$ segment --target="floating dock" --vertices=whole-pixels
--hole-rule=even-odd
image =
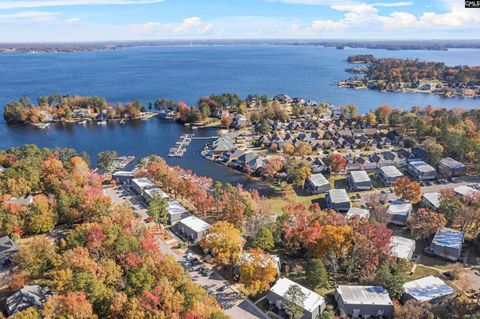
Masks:
[[[175,147],[172,147],[169,151],[168,157],[182,157],[186,151],[186,148],[190,143],[194,135],[192,134],[183,134],[176,143]]]

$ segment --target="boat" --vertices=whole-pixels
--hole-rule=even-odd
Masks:
[[[79,121],[78,124],[82,125],[86,125],[87,123],[87,121],[85,120],[81,121]]]
[[[196,126],[192,126],[191,128],[192,130],[196,130],[199,128]]]
[[[120,124],[125,124],[126,123],[125,119],[122,119],[120,122]]]
[[[33,124],[37,127],[41,129],[45,129],[50,127],[50,123],[36,123],[38,124]]]
[[[103,120],[105,121],[99,121],[98,120],[97,125],[106,125],[107,123],[107,121]]]

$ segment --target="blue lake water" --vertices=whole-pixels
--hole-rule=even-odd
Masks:
[[[192,46],[133,48],[110,51],[34,54],[10,54],[0,55],[0,103],[1,107],[10,101],[25,96],[32,98],[53,93],[103,96],[111,102],[141,100],[146,103],[161,97],[193,103],[201,96],[226,92],[236,93],[244,97],[251,93],[274,95],[280,93],[323,101],[338,105],[350,103],[357,104],[362,113],[386,103],[396,107],[409,108],[415,105],[422,106],[430,105],[449,108],[458,107],[472,108],[480,106],[480,100],[452,98],[423,94],[407,94],[338,88],[334,83],[351,75],[343,70],[349,65],[344,61],[351,54],[372,54],[379,57],[417,58],[423,60],[444,62],[450,65],[475,64],[480,56],[480,50],[468,49],[458,49],[446,51],[398,51],[355,49],[340,50],[313,46]],[[185,128],[172,122],[155,119],[126,124],[113,123],[103,126],[57,125],[43,131],[32,127],[6,125],[2,119],[0,123],[0,149],[30,143],[51,147],[57,146],[68,147],[88,152],[95,161],[95,153],[105,149],[115,149],[119,154],[142,156],[157,154],[164,157]],[[210,176],[221,181],[249,183],[243,176],[231,170],[203,159],[197,154],[205,141],[196,141],[191,144],[185,156],[180,159],[167,158],[170,164],[180,165],[202,175]],[[207,136],[216,133],[210,130],[196,132]]]

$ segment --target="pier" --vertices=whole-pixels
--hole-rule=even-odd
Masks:
[[[171,157],[182,157],[186,151],[186,148],[190,143],[193,138],[194,134],[184,134],[180,136],[179,141],[176,142],[176,146],[170,149],[169,152],[168,156]]]

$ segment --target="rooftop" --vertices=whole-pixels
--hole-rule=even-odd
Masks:
[[[402,259],[407,259],[412,249],[415,245],[415,241],[410,239],[398,236],[392,236],[390,243],[391,245],[391,254],[396,257]]]
[[[155,187],[155,184],[149,179],[145,177],[141,178],[137,178],[132,180],[132,183],[137,185],[141,189],[149,187]]]
[[[28,206],[33,200],[33,196],[29,195],[28,197],[23,197],[19,198],[13,197],[9,201],[18,205],[24,206]]]
[[[170,215],[181,214],[188,212],[178,201],[170,201],[168,204],[168,212]]]
[[[152,197],[156,194],[160,195],[162,198],[167,199],[169,198],[168,194],[167,194],[161,189],[157,187],[156,187],[154,188],[153,188],[145,190],[145,193],[151,197]]]
[[[43,287],[38,285],[29,285],[25,286],[6,299],[6,306],[8,314],[11,315],[16,312],[20,311],[32,306],[41,306],[51,294],[51,291],[47,287]]]
[[[440,204],[441,193],[437,192],[432,192],[430,193],[424,193],[422,196],[432,205],[437,208],[441,205]]]
[[[369,216],[369,210],[367,209],[358,208],[354,207],[351,207],[346,214],[346,218],[351,218],[355,216],[359,216],[361,218],[368,218]]]
[[[391,165],[386,165],[388,166],[383,166],[379,168],[385,176],[390,177],[388,178],[402,177],[403,175],[395,166]]]
[[[444,157],[446,158],[442,158],[439,162],[439,164],[449,167],[453,169],[457,169],[464,168],[465,166],[464,164],[460,162],[449,157]]]
[[[474,195],[479,191],[467,185],[462,185],[454,188],[454,192],[462,196],[472,196]]]
[[[319,173],[320,174],[314,174],[309,177],[309,181],[316,187],[325,185],[329,184],[329,182],[323,175]]]
[[[194,216],[189,216],[179,221],[179,223],[184,225],[189,228],[197,232],[200,232],[205,230],[209,228],[210,226],[209,224],[202,220]]]
[[[283,297],[290,287],[290,286],[295,285],[299,287],[306,297],[302,305],[297,305],[308,311],[312,312],[316,309],[322,304],[324,303],[324,297],[286,278],[280,278],[270,290],[279,296]]]
[[[423,161],[412,161],[414,162],[410,162],[409,165],[419,172],[424,173],[426,173],[436,171],[432,166]]]
[[[412,209],[412,204],[399,200],[395,200],[390,203],[390,204],[387,210],[387,213],[393,215],[403,215],[405,216],[409,214]]]
[[[112,176],[120,176],[133,177],[133,172],[131,171],[117,171],[112,174]]]
[[[353,180],[353,182],[357,183],[364,182],[370,182],[370,177],[369,177],[367,172],[365,171],[351,171],[350,173]]]
[[[344,303],[347,304],[352,304],[356,305],[360,304],[379,305],[392,305],[392,302],[386,289],[380,286],[339,286],[337,289],[337,293],[341,296]]]
[[[332,203],[343,203],[348,202],[350,201],[347,193],[345,189],[332,189],[328,191],[328,195]]]
[[[423,278],[405,283],[403,287],[406,293],[411,296],[415,299],[422,302],[425,301],[429,301],[436,298],[446,296],[455,293],[455,290],[446,284],[444,281],[437,277],[433,276],[429,276]]]
[[[442,246],[452,248],[461,249],[463,243],[463,239],[464,237],[463,232],[458,231],[448,228],[444,228],[441,230],[437,231],[437,232],[432,241],[432,244],[437,244],[435,245]]]

